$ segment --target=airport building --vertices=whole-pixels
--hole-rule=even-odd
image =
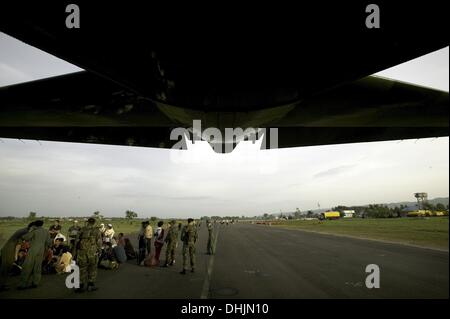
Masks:
[[[353,218],[355,215],[355,211],[353,210],[344,210],[342,211],[343,215],[343,218]]]

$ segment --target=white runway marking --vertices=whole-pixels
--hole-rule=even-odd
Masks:
[[[209,263],[207,268],[207,272],[203,286],[202,291],[200,298],[201,299],[207,299],[209,294],[210,286],[210,282],[214,260],[215,255],[216,251],[216,247],[219,234],[219,228],[217,228],[217,231],[213,245],[213,255],[210,255]]]

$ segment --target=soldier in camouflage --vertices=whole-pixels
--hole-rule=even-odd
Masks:
[[[183,269],[180,274],[186,274],[187,260],[187,255],[189,251],[191,269],[191,273],[195,271],[195,244],[198,237],[197,233],[197,229],[192,218],[188,218],[188,224],[184,226],[183,231],[182,229],[181,239],[183,243],[183,247],[182,251],[183,255]]]
[[[77,237],[76,244],[76,257],[77,263],[80,269],[80,288],[76,288],[76,292],[84,292],[87,283],[87,291],[94,291],[98,289],[95,286],[95,282],[97,274],[98,258],[98,254],[101,249],[101,232],[95,225],[95,218],[89,218],[86,226],[81,229]]]
[[[172,220],[169,224],[169,229],[165,239],[166,245],[167,243],[166,250],[166,261],[164,267],[172,266],[175,262],[175,252],[178,242],[178,229],[175,224],[176,224],[176,220]]]
[[[212,255],[214,253],[213,248],[213,243],[212,245],[213,237],[213,226],[211,221],[208,221],[207,224],[208,234],[207,249],[207,253],[208,255]]]

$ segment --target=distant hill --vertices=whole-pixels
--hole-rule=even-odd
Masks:
[[[428,202],[433,205],[440,203],[446,206],[447,205],[449,204],[449,197],[438,197],[440,198],[429,199]],[[409,206],[413,206],[417,204],[417,201],[410,201],[406,202],[400,202],[384,204],[386,205],[390,208],[392,208],[396,206],[404,205]]]

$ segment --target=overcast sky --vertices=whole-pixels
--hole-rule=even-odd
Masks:
[[[196,143],[187,151],[145,148],[5,139],[0,139],[0,216],[26,216],[30,210],[48,216],[86,216],[97,210],[108,216],[124,216],[125,209],[135,210],[140,217],[150,216],[187,218],[208,215],[255,215],[291,211],[297,207],[303,210],[329,207],[341,204],[348,205],[413,201],[413,192],[426,191],[430,198],[447,197],[449,192],[449,138],[364,143],[259,151],[257,145],[242,143],[230,154],[215,154],[207,143]],[[76,71],[78,68],[0,33],[0,86]],[[418,60],[379,73],[378,75],[448,91],[449,84],[448,47]]]

